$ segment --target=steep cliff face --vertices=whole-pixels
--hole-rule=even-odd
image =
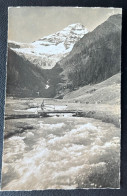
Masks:
[[[99,26],[93,31],[87,34],[81,39],[76,43],[73,49],[68,56],[61,60],[57,65],[59,68],[59,66],[64,70],[61,74],[61,78],[63,78],[63,83],[61,89],[59,85],[59,90],[63,89],[68,89],[73,90],[79,87],[79,86],[83,86],[89,84],[93,84],[98,83],[112,76],[120,71],[121,59],[121,15],[115,15],[113,16],[112,16],[105,22]]]

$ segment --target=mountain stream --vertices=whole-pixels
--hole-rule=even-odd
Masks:
[[[31,190],[54,189],[64,189],[87,188],[115,187],[119,186],[119,174],[120,130],[112,124],[93,119],[80,117],[72,117],[72,115],[62,114],[63,115],[44,118],[36,118],[7,120],[6,124],[11,125],[13,123],[15,131],[18,126],[31,125],[32,129],[27,129],[8,138],[4,142],[3,164],[2,177],[2,190]]]

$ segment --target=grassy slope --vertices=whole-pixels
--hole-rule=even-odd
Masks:
[[[64,96],[64,99],[72,99],[78,102],[78,101],[82,103],[93,104],[99,103],[104,104],[119,104],[120,100],[120,73],[119,73],[104,81],[100,83],[93,85],[89,85],[82,87],[75,91],[69,93]]]
[[[69,93],[65,95],[64,100],[65,100],[71,103],[74,102],[76,102],[77,108],[78,110],[80,108],[83,112],[83,116],[92,118],[99,119],[103,121],[115,124],[118,127],[120,127],[120,73],[119,73],[106,80],[103,82],[93,85],[89,85],[82,87],[75,91]],[[74,104],[70,104],[69,109],[73,109],[75,107]]]

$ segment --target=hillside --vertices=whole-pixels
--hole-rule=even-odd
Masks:
[[[77,102],[89,104],[119,104],[120,102],[120,82],[121,78],[119,73],[102,82],[94,85],[89,85],[82,87],[81,87],[77,90],[66,94],[64,97],[64,99],[68,100],[75,100],[75,102]]]
[[[90,84],[95,84],[105,80],[110,77],[116,74],[120,71],[121,59],[121,15],[115,15],[113,16],[112,16],[105,22],[99,26],[94,30],[85,35],[85,36],[76,43],[73,49],[68,56],[61,60],[57,65],[57,66],[62,68],[63,70],[61,74],[60,73],[62,80],[63,78],[63,83],[59,85],[58,90],[59,88],[59,93],[61,93],[65,90],[65,94],[68,88],[71,92],[72,91],[82,86]]]

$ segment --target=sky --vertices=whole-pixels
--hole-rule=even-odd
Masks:
[[[80,8],[76,7],[10,7],[8,13],[8,40],[10,40],[18,42],[29,43],[37,40],[43,37],[61,30],[71,24],[78,23],[80,23],[86,27],[90,32],[94,29],[99,25],[109,18],[109,16],[116,14],[121,14],[123,9],[119,8],[92,8],[84,7]]]

